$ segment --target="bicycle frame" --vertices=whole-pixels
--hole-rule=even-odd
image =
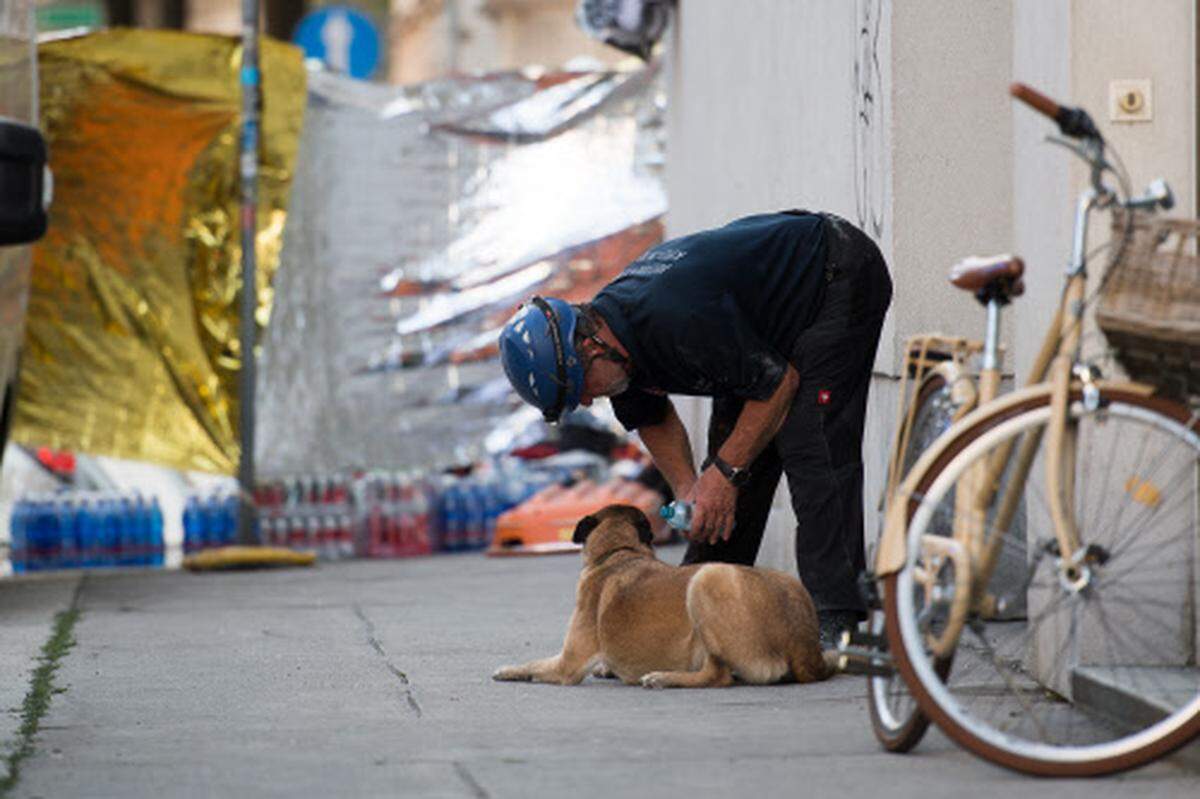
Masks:
[[[994,599],[985,590],[997,562],[1002,542],[1016,513],[1044,433],[1048,433],[1046,460],[1046,483],[1064,577],[1071,582],[1080,579],[1078,568],[1079,539],[1074,517],[1075,424],[1070,422],[1071,393],[1103,387],[1150,395],[1154,392],[1153,386],[1124,382],[1093,383],[1089,370],[1076,368],[1079,355],[1087,275],[1086,244],[1090,212],[1111,205],[1113,195],[1091,188],[1082,193],[1077,203],[1072,256],[1062,297],[1026,379],[1025,388],[997,400],[1001,375],[997,353],[999,305],[989,303],[988,332],[979,379],[979,401],[975,410],[949,428],[923,455],[906,479],[889,498],[883,536],[877,554],[874,573],[878,579],[902,569],[907,559],[905,536],[909,516],[919,498],[913,496],[916,480],[936,461],[946,455],[946,446],[958,433],[978,423],[981,418],[1006,405],[1018,405],[1049,393],[1052,411],[1049,427],[1027,436],[1014,456],[1012,440],[1000,448],[983,464],[960,478],[956,500],[953,538],[929,536],[922,543],[925,556],[934,569],[923,576],[925,582],[935,583],[937,569],[945,558],[954,562],[958,586],[944,630],[932,647],[936,655],[948,655],[952,650],[971,610],[988,616],[997,610]],[[987,512],[995,501],[997,510],[990,531],[985,529]],[[1001,479],[1012,462],[1013,466],[1000,497]]]

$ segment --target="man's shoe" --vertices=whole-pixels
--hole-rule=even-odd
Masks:
[[[854,611],[830,610],[818,612],[820,645],[822,650],[836,649],[844,632],[858,628],[859,614]]]

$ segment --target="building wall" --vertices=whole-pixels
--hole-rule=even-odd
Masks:
[[[671,39],[667,177],[669,204],[667,236],[674,236],[724,223],[737,216],[774,209],[803,207],[833,211],[853,221],[859,220],[860,188],[856,164],[857,99],[856,66],[869,55],[869,43],[860,42],[859,3],[831,0],[800,3],[745,0],[734,14],[722,2],[681,3]],[[789,531],[794,524],[782,480],[758,563],[794,571],[795,560]],[[678,397],[675,404],[689,429],[698,458],[703,453],[709,401]],[[886,156],[887,119],[876,113],[870,136],[863,139],[872,163],[863,166],[872,180],[882,177],[878,160]],[[886,169],[881,181],[868,183],[877,193],[861,202],[888,211]]]
[[[718,3],[682,3],[672,42],[668,180],[670,203],[668,235],[678,235],[756,211],[799,206],[835,212],[855,222],[875,238],[893,270],[895,294],[877,359],[864,447],[868,542],[877,535],[876,503],[880,494],[895,410],[896,382],[904,337],[930,328],[963,335],[978,333],[980,315],[969,299],[945,285],[945,270],[960,256],[1006,250],[1011,236],[1011,115],[1004,95],[1011,70],[1011,12],[1004,0],[964,4],[949,0],[896,4],[882,0],[825,0],[803,3],[749,0],[734,13]],[[793,519],[782,483],[758,563],[793,570]],[[700,451],[707,411],[706,403],[682,398],[678,403]]]
[[[1166,177],[1176,192],[1178,215],[1193,216],[1196,212],[1196,3],[1192,0],[1166,0],[1150,4],[1130,4],[1114,0],[1015,0],[1013,7],[1013,79],[1029,83],[1053,97],[1088,108],[1108,142],[1127,165],[1135,192],[1140,192],[1153,177]],[[1041,116],[1021,106],[1013,110],[1013,143],[1020,157],[1013,162],[1012,181],[1014,205],[1013,242],[1027,262],[1027,296],[1013,307],[1015,364],[1020,373],[1032,362],[1062,286],[1063,270],[1069,258],[1075,197],[1087,184],[1087,170],[1064,150],[1042,143],[1054,127]],[[1154,120],[1147,123],[1114,123],[1108,117],[1108,93],[1111,79],[1148,78],[1153,80]],[[1109,230],[1103,216],[1092,228],[1091,245],[1106,242]],[[1104,260],[1096,259],[1092,274],[1099,274]],[[1093,335],[1087,344],[1091,349],[1100,346]]]

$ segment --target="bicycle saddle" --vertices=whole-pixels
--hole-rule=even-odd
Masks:
[[[953,266],[950,271],[949,280],[955,287],[975,293],[979,300],[986,303],[989,299],[998,299],[1003,303],[1014,297],[1020,296],[1024,291],[1023,275],[1025,267],[1023,260],[1017,256],[1009,254],[984,257],[976,256],[967,257]]]

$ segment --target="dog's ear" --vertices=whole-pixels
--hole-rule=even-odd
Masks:
[[[648,546],[652,546],[654,540],[652,528],[648,518],[640,509],[634,509],[634,524],[637,530],[639,541]]]
[[[584,517],[578,522],[573,534],[572,541],[577,544],[584,544],[588,536],[595,528],[600,523],[600,519],[593,515],[589,515]]]

